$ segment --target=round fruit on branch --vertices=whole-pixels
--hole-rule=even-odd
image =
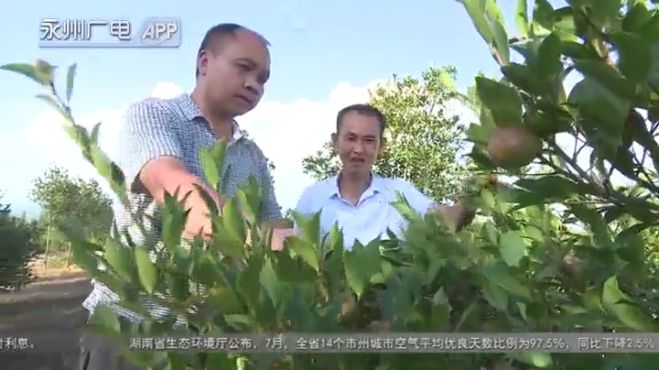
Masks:
[[[488,141],[487,150],[490,160],[495,164],[500,167],[508,169],[518,168],[529,164],[539,153],[542,149],[542,140],[527,128],[520,126],[505,126],[496,128]]]

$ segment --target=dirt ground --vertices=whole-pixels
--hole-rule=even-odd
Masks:
[[[83,272],[73,267],[56,271],[37,271],[38,279],[18,292],[0,295],[0,364],[1,370],[64,370],[77,369],[79,331],[86,319],[86,313],[81,304],[91,290],[90,278]],[[14,343],[6,338],[13,338]],[[21,346],[26,349],[15,349]],[[10,349],[7,345],[16,347]]]

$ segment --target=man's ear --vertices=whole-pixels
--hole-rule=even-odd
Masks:
[[[385,148],[387,144],[387,143],[386,139],[382,136],[380,139],[380,145],[379,149],[378,154],[381,154]]]
[[[198,54],[197,63],[197,68],[199,71],[199,76],[205,75],[208,62],[208,53],[205,49]]]

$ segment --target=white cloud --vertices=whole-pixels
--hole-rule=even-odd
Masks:
[[[166,99],[175,97],[185,91],[178,85],[166,82],[158,82],[154,88],[151,93],[151,96],[159,98]]]

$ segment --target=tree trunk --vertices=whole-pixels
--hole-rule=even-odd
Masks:
[[[70,242],[68,242],[67,257],[67,268],[70,267],[71,263],[71,257],[72,247],[72,243]]]
[[[46,244],[44,262],[44,268],[48,267],[47,266],[49,251],[50,242],[51,222],[51,217],[49,214],[48,219],[47,233],[46,240]]]

